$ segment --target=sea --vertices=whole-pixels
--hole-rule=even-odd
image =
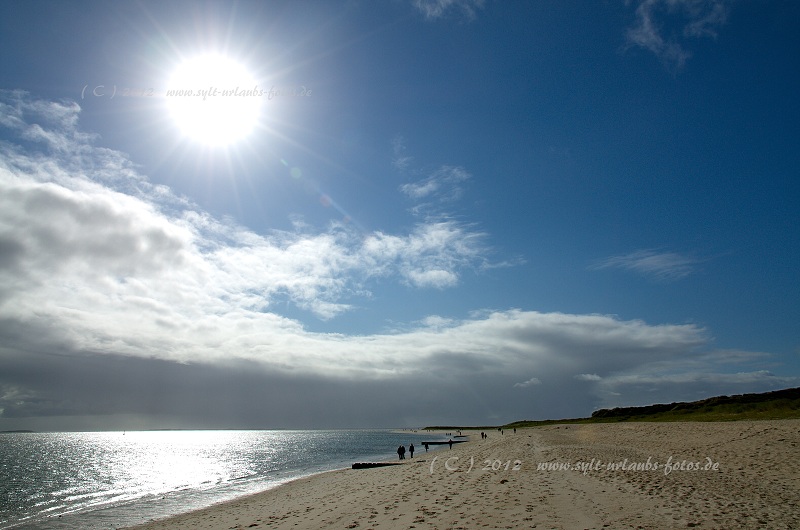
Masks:
[[[349,467],[356,462],[397,459],[397,446],[413,444],[424,453],[422,442],[440,439],[434,435],[408,430],[303,430],[225,431],[213,430],[191,431],[160,431],[37,433],[0,433],[0,529],[42,529],[77,530],[121,528],[209,506],[213,504],[269,489],[292,480],[327,471]]]

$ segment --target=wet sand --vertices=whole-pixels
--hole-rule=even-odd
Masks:
[[[315,529],[330,528],[391,529],[554,528],[558,529],[643,528],[800,528],[800,420],[702,423],[631,423],[551,426],[504,432],[488,431],[489,438],[483,441],[477,432],[470,432],[470,442],[425,453],[423,447],[402,465],[358,470],[338,470],[299,480],[262,493],[137,527],[141,529]]]

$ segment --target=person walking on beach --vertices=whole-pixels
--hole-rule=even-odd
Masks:
[[[409,446],[410,457],[413,458],[414,451],[415,449],[413,443]]]
[[[426,452],[428,452],[429,446],[428,442],[424,443],[424,445]]]
[[[449,448],[452,449],[453,442],[452,439],[449,439],[448,445],[449,443]]]
[[[401,446],[398,447],[397,452],[400,460],[404,459],[405,449],[405,447],[401,445]]]

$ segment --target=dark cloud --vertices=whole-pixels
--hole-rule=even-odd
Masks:
[[[118,356],[35,354],[1,355],[0,360],[0,428],[15,428],[48,423],[60,429],[79,430],[88,425],[110,428],[132,428],[129,418],[137,418],[137,428],[320,428],[417,426],[426,423],[457,421],[468,423],[478,417],[508,420],[510,411],[522,412],[517,403],[494,400],[491,380],[481,381],[480,375],[462,379],[436,378],[346,381],[314,376],[290,376],[270,373],[254,363],[237,362],[223,365],[185,364],[161,360]],[[524,410],[531,408],[524,398]]]

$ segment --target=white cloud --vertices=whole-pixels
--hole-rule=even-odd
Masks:
[[[392,163],[395,168],[401,169],[417,180],[399,186],[399,190],[414,202],[410,210],[416,216],[429,218],[448,219],[453,215],[448,211],[462,197],[464,192],[463,183],[473,177],[464,167],[444,164],[434,170],[425,172],[426,176],[418,178],[423,171],[419,170],[407,171],[413,158],[405,154],[405,139],[398,135],[393,141],[393,145],[395,156]]]
[[[405,139],[400,135],[396,135],[392,142],[393,152],[392,166],[396,169],[401,171],[406,169],[414,158],[406,154],[407,149]]]
[[[716,37],[718,28],[726,23],[729,9],[727,0],[640,0],[636,10],[636,24],[627,31],[626,36],[629,45],[643,48],[653,53],[662,60],[667,67],[674,71],[680,70],[691,56],[691,52],[686,49],[683,41],[687,38]],[[680,19],[681,32],[665,30],[664,26]]]
[[[672,281],[681,279],[695,272],[695,266],[700,263],[699,259],[672,252],[664,252],[653,249],[645,249],[632,252],[624,255],[608,257],[597,261],[589,268],[596,269],[602,269],[615,268],[632,271],[653,279],[661,281]]]
[[[429,179],[420,183],[408,184],[402,185],[400,189],[409,196],[415,199],[423,198],[437,191],[439,187],[439,183]]]
[[[413,0],[413,4],[427,19],[431,20],[440,18],[450,11],[460,11],[462,15],[471,20],[475,18],[477,10],[483,8],[484,0]]]
[[[596,374],[579,374],[575,376],[575,378],[576,379],[583,381],[600,381],[602,378]]]
[[[541,381],[537,378],[533,377],[521,383],[515,383],[513,386],[516,388],[523,388],[536,385],[540,385]]]
[[[377,232],[367,237],[363,244],[364,262],[370,265],[364,269],[368,272],[383,273],[389,269],[397,271],[408,284],[418,287],[434,287],[441,288],[455,285],[459,279],[455,271],[472,264],[479,264],[485,251],[482,242],[485,237],[482,233],[470,232],[461,225],[453,221],[446,220],[420,224],[406,237],[395,236]]]
[[[438,315],[430,315],[422,319],[420,323],[425,327],[434,328],[438,329],[448,327],[454,323],[453,319],[445,318]]]
[[[27,300],[85,296],[103,282],[121,297],[133,286],[173,305],[178,299],[200,310],[206,307],[260,311],[270,309],[277,299],[285,299],[326,319],[350,308],[341,299],[366,292],[362,283],[378,276],[395,277],[414,287],[444,288],[457,284],[460,272],[483,263],[483,235],[456,221],[419,222],[411,234],[356,234],[340,225],[332,225],[324,232],[300,226],[293,232],[256,233],[227,221],[214,219],[163,187],[150,185],[121,153],[92,146],[91,137],[76,131],[79,107],[73,103],[55,104],[34,100],[19,92],[5,93],[2,104],[8,112],[5,122],[16,134],[39,131],[25,138],[35,141],[42,151],[26,152],[8,143],[1,148],[0,244],[9,251],[3,260],[10,268],[0,274],[17,276],[5,283],[5,297],[14,289],[20,296],[24,279]],[[204,295],[193,294],[202,285]],[[45,281],[58,276],[59,282]]]
[[[440,201],[451,201],[459,199],[463,191],[460,184],[472,177],[464,168],[444,165],[419,182],[406,184],[400,187],[401,191],[413,199],[417,200],[430,198],[434,198]]]

